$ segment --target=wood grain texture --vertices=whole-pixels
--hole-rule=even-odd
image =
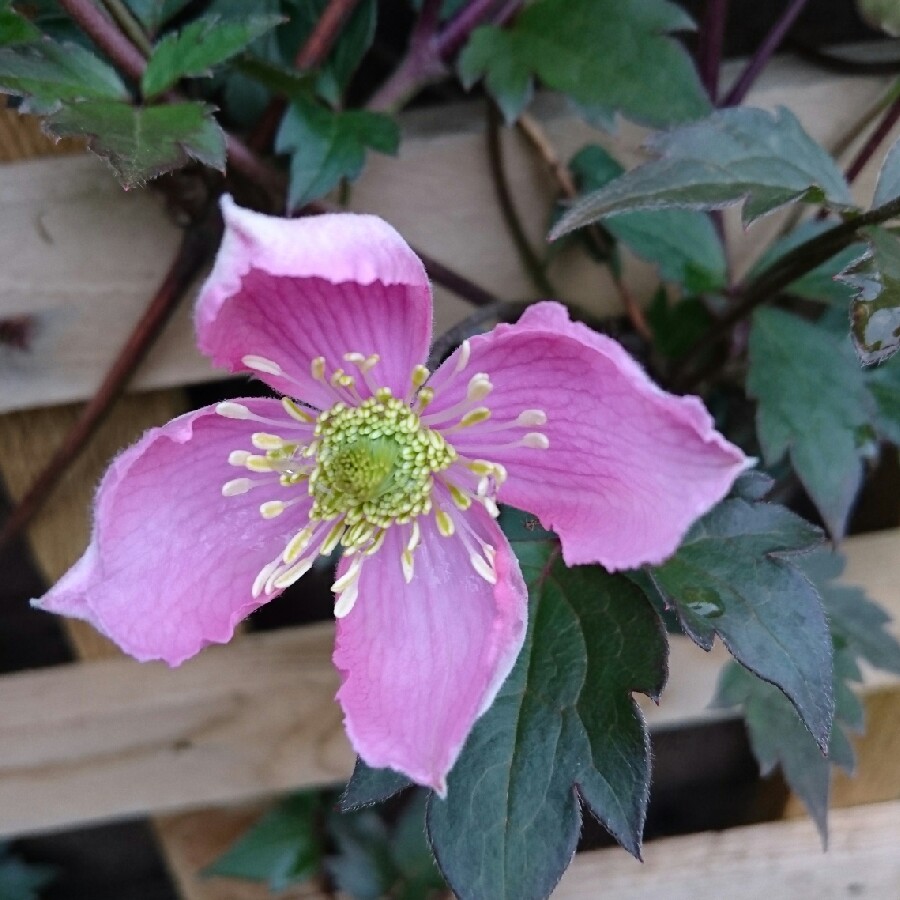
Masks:
[[[157,196],[149,191],[122,192],[103,163],[87,156],[0,166],[0,316],[35,315],[37,327],[31,352],[0,347],[0,411],[83,399],[90,395],[169,264],[180,234]],[[483,108],[476,102],[446,108],[410,112],[401,117],[404,139],[397,159],[373,153],[363,176],[351,191],[350,207],[383,215],[420,248],[505,299],[535,298],[493,200],[493,189],[484,153]],[[814,136],[830,145],[882,90],[886,79],[827,75],[789,57],[773,61],[750,98],[752,103],[770,108],[782,103],[794,109]],[[221,377],[194,348],[189,306],[185,303],[134,380],[134,389],[149,389]],[[536,246],[542,246],[553,189],[546,172],[516,132],[504,134],[504,152],[509,181],[528,234]],[[540,97],[534,108],[565,159],[590,140],[607,145],[625,162],[638,161],[645,132],[624,122],[614,138],[589,128],[555,97]],[[601,316],[619,312],[619,303],[606,270],[581,254],[562,250],[554,260],[549,273],[561,296]],[[737,216],[728,216],[735,272],[743,272],[782,223],[776,213],[744,232]],[[658,284],[649,267],[625,255],[625,277],[634,296],[647,301]],[[442,290],[436,290],[436,333],[452,325],[468,311],[466,304]],[[857,184],[860,201],[869,201],[878,161],[874,161]]]
[[[174,671],[161,664],[139,664],[124,658],[95,661],[0,678],[0,836],[141,813],[158,813],[247,800],[293,789],[340,782],[350,774],[353,758],[333,699],[339,679],[330,662],[334,628],[328,624],[243,637],[226,646],[210,648]],[[664,693],[660,706],[646,709],[651,726],[669,726],[722,713],[705,710],[714,691],[719,667],[706,664],[712,658],[675,640],[672,693]],[[866,555],[865,537],[847,543],[851,556],[861,544]],[[894,587],[888,600],[896,616],[900,604]],[[704,660],[700,668],[690,666],[690,657]],[[898,556],[884,562],[898,566]]]
[[[823,853],[814,825],[808,821],[768,823],[745,828],[667,839],[645,844],[643,865],[619,849],[578,854],[553,896],[553,900],[596,900],[599,896],[625,900],[760,900],[842,900],[851,896],[887,900],[897,897],[900,884],[900,802],[890,802],[837,811],[832,815],[829,852]]]
[[[3,107],[0,100],[0,163],[15,162],[36,157],[65,155],[84,152],[86,141],[77,138],[54,139],[44,133],[37,118],[30,116],[21,116],[17,111]]]

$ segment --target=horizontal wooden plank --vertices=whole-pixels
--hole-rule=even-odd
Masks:
[[[0,317],[30,315],[36,323],[30,351],[0,346],[0,411],[85,399],[91,395],[169,264],[178,240],[178,230],[158,196],[149,191],[121,192],[104,164],[90,157],[72,158],[0,165]],[[505,298],[535,297],[498,213],[484,151],[482,105],[464,104],[455,108],[410,113],[401,118],[405,136],[398,159],[376,155],[351,193],[351,207],[384,215],[415,245]],[[885,79],[827,74],[787,57],[771,64],[750,99],[768,108],[782,103],[796,110],[810,131],[827,145],[834,142],[883,89]],[[188,307],[185,303],[134,380],[134,388],[162,387],[219,377],[194,348]],[[543,241],[552,188],[543,169],[516,133],[504,139],[507,173],[526,230],[537,246]],[[580,255],[562,252],[549,271],[560,296],[603,316],[620,308],[606,270]],[[562,155],[567,156],[592,139],[611,146],[624,159],[635,160],[643,131],[624,124],[615,138],[595,132],[571,114],[558,98],[544,97],[535,106]],[[776,214],[744,233],[736,216],[729,219],[736,271],[744,270],[781,222]],[[436,291],[436,330],[442,331],[467,312],[466,305],[443,290]],[[628,258],[625,272],[634,296],[647,300],[656,285],[649,268]],[[876,168],[873,162],[859,182],[860,198],[868,200]]]
[[[644,849],[645,863],[640,864],[619,849],[578,854],[553,896],[554,900],[593,900],[600,896],[626,900],[761,900],[843,900],[848,897],[897,898],[900,886],[900,800],[836,811],[831,814],[829,852],[823,853],[816,830],[810,821],[775,822],[717,833],[706,833],[647,843]]]
[[[338,681],[330,660],[334,628],[328,625],[241,637],[228,646],[210,648],[175,671],[160,664],[141,665],[126,659],[112,659],[17,674],[0,679],[0,837],[118,816],[181,810],[219,803],[238,802],[299,787],[338,782],[350,774],[353,758],[342,728],[340,712],[333,700]],[[646,704],[650,725],[660,728],[705,718],[723,653],[706,655],[681,640],[674,640],[670,685],[658,707]],[[854,576],[865,582],[872,573],[865,562],[869,557],[879,562],[872,594],[899,616],[898,577],[882,576],[884,566],[898,570],[900,531],[848,541]]]

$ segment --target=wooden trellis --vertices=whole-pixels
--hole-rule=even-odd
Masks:
[[[65,624],[81,662],[0,677],[0,838],[136,815],[151,816],[160,847],[185,900],[263,900],[265,889],[197,876],[259,813],[259,803],[290,789],[335,783],[347,777],[353,762],[333,697],[338,679],[330,664],[333,630],[330,624],[241,637],[226,647],[211,648],[176,671],[127,660],[87,625]],[[158,200],[145,194],[124,196],[101,166],[71,145],[53,147],[30,122],[0,112],[0,316],[35,315],[39,328],[33,355],[0,354],[0,473],[13,499],[20,497],[77,415],[78,406],[51,406],[87,397],[162,273],[178,237]],[[889,896],[900,882],[900,687],[873,674],[865,682],[868,734],[859,744],[860,770],[856,781],[837,776],[835,792],[831,851],[823,857],[809,821],[781,821],[720,834],[668,839],[648,845],[643,869],[620,850],[579,855],[554,896],[638,898],[771,897]],[[463,109],[458,122],[443,112],[438,127],[428,113],[415,115],[399,161],[377,160],[353,195],[354,205],[385,215],[415,243],[442,260],[467,265],[469,276],[506,297],[531,294],[488,203],[475,118]],[[82,551],[89,533],[88,509],[93,489],[110,456],[145,430],[184,410],[182,384],[214,376],[193,348],[184,309],[137,379],[140,386],[158,388],[122,400],[28,533],[32,551],[48,582],[57,579]],[[781,63],[763,80],[755,99],[766,105],[784,101],[826,145],[884,87],[877,79],[820,78],[812,83],[804,70]],[[717,649],[708,655],[676,637],[672,647],[672,679],[660,707],[647,706],[652,728],[672,728],[722,715],[705,709],[726,654]],[[900,529],[849,540],[847,581],[861,584],[900,621]],[[521,147],[509,142],[510,174],[520,202],[546,205],[540,170]],[[607,312],[599,272],[581,265],[556,278],[569,296]],[[550,117],[549,128],[565,153],[596,137],[570,117]],[[742,245],[736,268],[744,268],[778,222],[772,221]],[[438,299],[438,327],[459,317],[464,307],[442,295]],[[638,293],[647,273],[634,263],[629,267]],[[313,897],[313,889],[298,889],[285,897]],[[871,191],[874,166],[858,189]]]

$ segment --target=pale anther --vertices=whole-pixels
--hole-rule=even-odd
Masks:
[[[401,563],[404,579],[407,584],[411,583],[414,572],[414,565],[412,553],[406,548],[401,554]]]
[[[497,577],[495,572],[488,562],[482,557],[475,553],[472,553],[469,558],[470,562],[477,573],[492,585],[497,584]]]
[[[294,583],[310,569],[314,560],[310,557],[289,568],[272,580],[273,587],[280,589],[286,588]]]
[[[276,571],[280,564],[280,560],[276,559],[266,565],[257,575],[251,589],[251,595],[255,600],[262,592],[271,575]]]
[[[485,421],[491,417],[491,411],[486,407],[479,407],[465,414],[459,421],[457,427],[469,427]]]
[[[315,419],[315,417],[301,408],[297,403],[290,398],[286,397],[282,397],[281,403],[286,412],[293,418],[298,421],[305,423],[312,423]]]
[[[459,349],[458,357],[455,368],[454,374],[458,374],[466,368],[470,357],[471,349],[470,341],[468,339],[463,341]]]
[[[229,453],[228,461],[230,465],[238,467],[244,467],[247,461],[252,454],[248,451],[244,450],[236,450]]]
[[[420,527],[416,519],[412,523],[410,537],[407,544],[407,550],[411,553],[417,548],[421,535]]]
[[[310,543],[313,536],[314,530],[312,526],[307,526],[295,535],[283,550],[282,559],[284,563],[290,565],[297,560]]]
[[[334,609],[334,614],[337,619],[344,618],[352,610],[358,596],[358,577],[338,596]]]
[[[254,455],[250,454],[247,458],[244,465],[248,470],[256,472],[268,472],[275,471],[272,462],[264,456]]]
[[[320,356],[313,359],[310,365],[312,377],[317,381],[321,381],[324,379],[325,367],[325,358]]]
[[[252,370],[276,376],[280,376],[284,375],[282,368],[275,362],[264,357],[253,355],[247,355],[242,358],[242,363],[248,368]]]
[[[251,435],[251,442],[255,448],[265,450],[276,450],[281,449],[284,444],[283,439],[279,436],[263,432],[258,432]]]
[[[448,537],[452,536],[455,530],[454,524],[452,519],[443,509],[438,509],[435,513],[435,518],[439,533],[444,537]]]
[[[469,380],[467,392],[467,399],[470,401],[478,401],[483,399],[492,391],[493,387],[488,375],[485,373],[478,373]]]
[[[546,414],[543,410],[537,409],[530,409],[522,411],[517,418],[516,424],[524,426],[537,426],[546,424],[547,418]]]
[[[268,501],[260,505],[259,510],[262,517],[266,519],[270,519],[275,518],[283,513],[286,507],[286,503],[276,500]]]
[[[226,401],[218,404],[215,411],[220,416],[231,419],[248,419],[252,418],[254,414],[244,405],[231,401]]]
[[[414,389],[418,389],[424,385],[430,375],[429,369],[423,365],[418,365],[413,368],[411,375],[411,381]]]
[[[353,583],[358,578],[363,560],[361,556],[356,556],[353,560],[345,573],[334,582],[331,589],[336,593],[343,591]]]
[[[226,482],[222,487],[221,492],[224,497],[228,497],[240,495],[246,493],[254,486],[254,482],[250,479],[246,478],[238,478]]]
[[[521,442],[524,446],[536,449],[548,449],[550,445],[549,439],[544,434],[536,432],[531,432],[523,436]]]

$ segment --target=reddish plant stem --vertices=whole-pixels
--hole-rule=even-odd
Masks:
[[[900,118],[900,99],[896,99],[888,108],[875,128],[848,166],[845,173],[847,181],[853,183],[862,170],[875,154],[884,141],[890,134]]]
[[[525,113],[520,116],[517,127],[541,159],[556,182],[561,192],[567,199],[572,200],[578,196],[578,189],[569,169],[561,160],[554,146],[536,119]],[[610,272],[624,310],[635,331],[651,344],[653,340],[653,335],[643,311],[623,281],[610,266]],[[611,235],[600,225],[595,223],[585,230],[587,236],[594,246],[595,251],[602,257],[607,257],[611,252],[614,242]]]
[[[223,223],[217,208],[213,207],[202,219],[185,230],[180,248],[170,268],[142,316],[106,374],[102,383],[56,451],[12,513],[0,532],[0,546],[11,539],[32,521],[69,467],[95,432],[154,343],[187,289],[211,259],[220,241]]]
[[[294,67],[299,70],[313,69],[324,63],[340,34],[342,27],[358,5],[359,0],[331,0],[327,6],[307,39],[299,49],[294,61]],[[287,105],[284,97],[274,97],[263,112],[255,128],[248,139],[248,146],[254,150],[262,152],[270,148]]]
[[[552,297],[557,293],[547,277],[543,264],[525,232],[514,200],[505,169],[501,141],[501,115],[494,101],[488,100],[486,105],[487,113],[487,120],[485,132],[488,163],[497,202],[505,226],[523,267],[537,291],[545,298]]]
[[[421,260],[429,277],[435,282],[468,302],[474,306],[479,307],[497,304],[499,300],[488,291],[417,248],[412,247],[413,251]]]
[[[85,33],[98,45],[110,59],[128,77],[139,82],[146,67],[144,56],[107,15],[90,0],[59,0],[60,4]]]
[[[697,63],[701,80],[713,104],[718,103],[719,81],[729,0],[707,0],[704,19],[700,31],[697,52]]]
[[[790,0],[782,15],[770,30],[733,85],[719,105],[723,107],[739,105],[743,100],[771,58],[778,49],[809,0]]]
[[[462,9],[435,37],[434,43],[436,51],[440,58],[448,60],[455,56],[463,46],[473,30],[483,24],[491,17],[494,10],[497,6],[497,0],[474,0]],[[515,6],[521,5],[517,2]]]
[[[495,24],[502,24],[512,16],[521,4],[521,0],[508,0],[498,10],[498,0],[470,0],[472,1],[439,31],[437,17],[430,14],[426,20],[427,3],[418,21],[405,56],[393,73],[368,101],[367,108],[378,111],[388,111],[399,106],[424,85],[445,73],[447,64],[451,62],[475,28],[489,21]]]

